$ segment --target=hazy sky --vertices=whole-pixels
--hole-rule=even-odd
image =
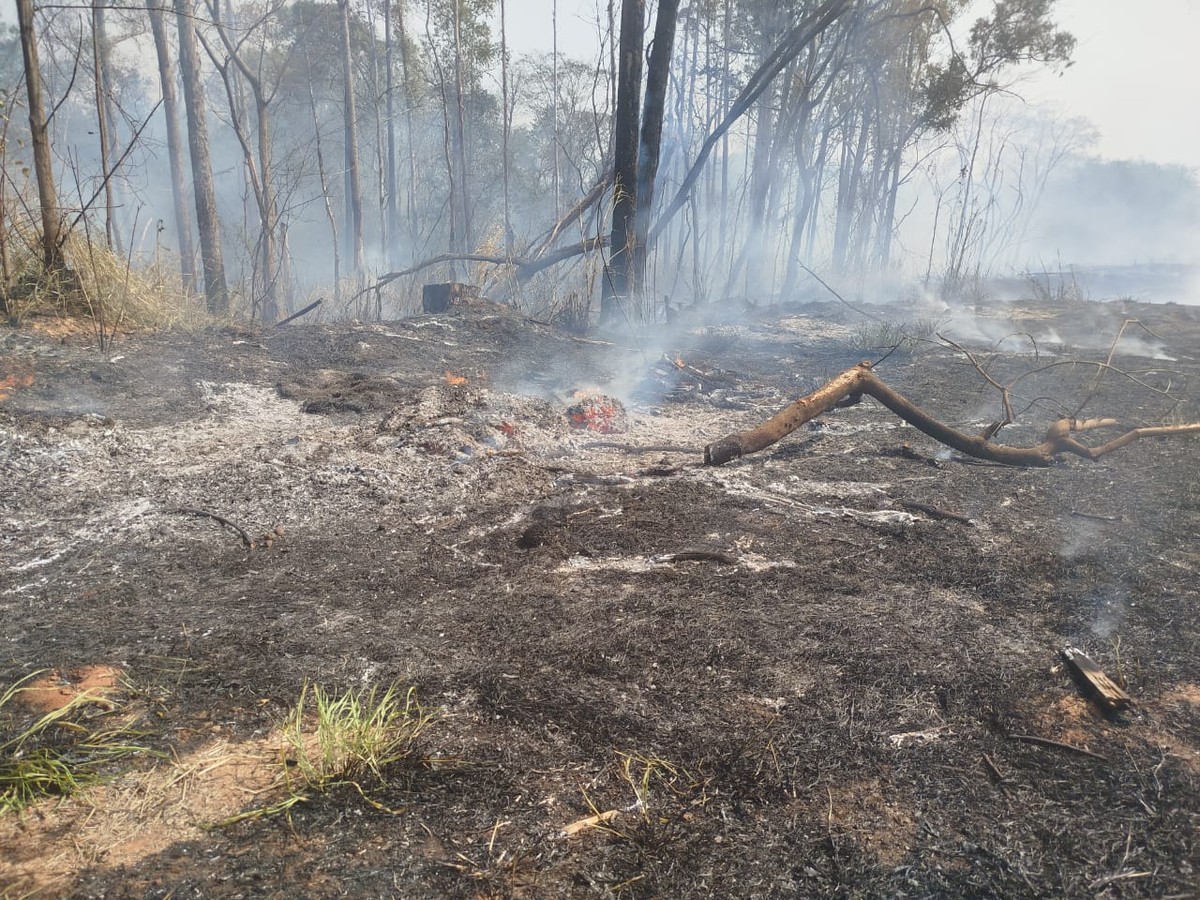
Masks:
[[[1101,133],[1097,151],[1106,156],[1185,164],[1200,170],[1200,41],[1200,0],[1159,0],[1138,5],[1127,0],[1057,0],[1057,21],[1079,39],[1074,64],[1060,76],[1036,75],[1021,86],[1021,91],[1030,101],[1057,109],[1067,116],[1088,118]],[[514,53],[536,50],[550,51],[552,0],[507,0],[510,44]],[[597,6],[607,10],[607,0],[558,0],[559,51],[591,57],[597,48],[595,22]]]

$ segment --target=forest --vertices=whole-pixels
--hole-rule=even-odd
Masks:
[[[1075,39],[1056,24],[1052,0],[780,2],[776,0],[612,1],[595,3],[595,53],[587,59],[552,53],[514,55],[507,44],[512,9],[500,0],[348,0],[338,3],[224,0],[40,6],[21,0],[20,20],[0,44],[4,177],[0,190],[0,253],[9,318],[18,318],[39,266],[67,255],[75,272],[132,267],[140,281],[271,323],[323,296],[327,313],[377,319],[411,310],[423,281],[476,280],[493,297],[577,326],[617,310],[628,321],[661,321],[668,308],[722,302],[758,304],[822,290],[815,273],[852,291],[912,290],[943,298],[969,297],[989,275],[1062,252],[1062,239],[1029,250],[1046,194],[1070,180],[1052,177],[1087,156],[1088,124],[1032,112],[1019,104],[1020,79],[1034,69],[1068,67]],[[1192,174],[1149,165],[1141,180],[1177,191],[1169,222],[1195,221],[1200,204]],[[1055,207],[1060,225],[1073,198],[1095,192],[1095,178]],[[1101,183],[1128,185],[1131,179],[1111,173]]]
[[[1092,125],[1021,97],[1035,76],[1082,70],[1088,27],[1048,0],[553,0],[535,26],[523,0],[20,0],[0,42],[0,897],[996,897],[1195,898],[1200,812],[1200,550],[1200,308],[1193,304],[1200,185],[1184,166],[1101,156]],[[559,43],[563,15],[587,17],[595,41]],[[1147,276],[1170,288],[1145,302]]]

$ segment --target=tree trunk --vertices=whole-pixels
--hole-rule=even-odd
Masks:
[[[459,236],[459,249],[465,252],[471,249],[473,243],[469,200],[465,98],[463,68],[461,5],[455,0],[453,5],[454,45],[454,88],[455,110],[454,126],[452,130],[453,148],[455,163],[458,169],[458,194],[461,212],[461,228]]]
[[[394,38],[392,30],[392,11],[391,0],[384,0],[383,6],[385,47],[384,52],[386,102],[386,135],[387,147],[386,180],[387,206],[386,216],[388,240],[385,253],[390,268],[396,268],[398,264],[399,207],[398,200],[396,135],[394,113]]]
[[[195,253],[192,240],[191,218],[188,212],[188,198],[184,172],[183,144],[178,121],[178,104],[163,11],[159,0],[145,0],[155,44],[166,122],[167,141],[181,274],[184,290],[191,294],[195,289]]]
[[[502,146],[504,243],[506,256],[512,256],[515,251],[513,230],[511,220],[510,181],[511,156],[510,147],[511,122],[507,35],[506,24],[506,0],[500,0],[500,19],[502,94]]]
[[[602,292],[600,317],[602,323],[610,322],[621,310],[630,293],[630,278],[631,258],[636,232],[635,226],[638,155],[640,138],[639,105],[641,91],[644,29],[644,0],[623,0],[620,36],[620,56],[614,130],[614,192],[609,265]]]
[[[93,73],[101,164],[101,175],[104,180],[105,204],[105,234],[108,248],[123,257],[119,228],[117,222],[117,205],[115,195],[115,173],[111,162],[118,157],[112,125],[109,71],[109,44],[106,31],[105,0],[99,0],[91,7],[92,23]]]
[[[188,127],[189,146],[191,157],[207,306],[210,313],[220,315],[228,313],[229,301],[220,238],[220,225],[213,182],[205,110],[207,101],[200,78],[199,59],[196,43],[193,0],[174,0],[179,36],[179,57]]]
[[[365,256],[362,206],[359,167],[359,153],[358,130],[350,33],[349,0],[338,0],[342,64],[344,84],[344,118],[346,178],[345,182],[346,200],[346,226],[351,243],[349,247],[356,277],[361,279],[365,271]]]
[[[645,286],[646,272],[650,248],[648,234],[655,192],[655,185],[661,154],[661,140],[663,129],[666,99],[675,37],[679,0],[660,0],[651,52],[648,65],[645,102],[642,116],[635,199],[636,229],[632,252],[630,286],[633,295],[641,295]]]
[[[19,31],[23,54],[35,175],[37,180],[42,222],[42,242],[43,260],[46,271],[51,272],[62,268],[63,262],[60,212],[57,200],[48,133],[48,121],[42,94],[43,85],[33,24],[34,13],[32,0],[17,0]]]

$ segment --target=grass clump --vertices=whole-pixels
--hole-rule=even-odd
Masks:
[[[286,722],[284,732],[288,747],[286,758],[290,780],[302,790],[324,791],[335,785],[349,784],[358,788],[383,782],[386,770],[402,763],[415,761],[418,738],[437,714],[419,704],[415,688],[401,689],[395,683],[382,692],[374,687],[365,692],[354,690],[334,695],[315,685],[306,685]]]
[[[116,706],[107,698],[98,708],[98,698],[85,692],[76,696],[61,708],[45,713],[30,724],[18,725],[21,720],[12,703],[23,690],[22,685],[40,674],[36,672],[6,688],[0,695],[0,814],[19,812],[46,797],[67,797],[102,781],[112,763],[149,750],[135,742],[138,735],[125,724],[101,725],[95,719],[115,712]]]
[[[287,794],[275,803],[250,809],[211,824],[216,828],[286,812],[296,805],[338,787],[351,787],[376,810],[397,814],[399,810],[389,809],[370,795],[386,783],[389,775],[398,768],[423,763],[418,748],[419,737],[439,713],[420,705],[415,688],[401,689],[396,683],[381,691],[376,687],[333,694],[319,686],[306,684],[283,726],[284,747],[281,783]]]

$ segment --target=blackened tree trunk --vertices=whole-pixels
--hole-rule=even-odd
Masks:
[[[184,172],[183,142],[178,119],[178,104],[163,11],[159,0],[145,0],[155,45],[166,120],[167,141],[182,282],[185,290],[190,293],[195,290],[195,255],[192,238],[191,218],[188,211],[188,197]]]
[[[42,245],[44,265],[48,272],[60,269],[63,263],[60,215],[53,172],[48,131],[48,123],[42,92],[43,85],[33,24],[34,13],[32,0],[17,0],[19,31],[23,54],[35,175],[37,180],[42,222]]]
[[[602,323],[610,322],[621,310],[624,302],[630,295],[630,263],[636,236],[635,224],[638,157],[640,138],[639,111],[643,69],[644,13],[644,0],[623,0],[620,33],[619,66],[614,131],[614,193],[609,264],[607,275],[603,283],[600,315]]]
[[[647,73],[646,93],[642,117],[636,188],[636,228],[631,263],[630,287],[633,294],[639,295],[643,292],[650,246],[648,235],[655,190],[655,183],[661,155],[661,146],[666,100],[679,6],[679,0],[660,0]]]
[[[220,315],[229,312],[229,300],[220,240],[220,225],[213,182],[205,111],[206,99],[200,79],[199,58],[196,42],[194,19],[195,10],[193,0],[174,0],[179,36],[180,71],[183,85],[197,214],[207,307],[210,313]]]

